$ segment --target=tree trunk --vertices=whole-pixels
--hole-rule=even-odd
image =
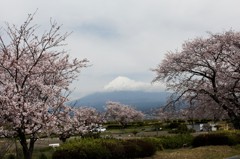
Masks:
[[[236,114],[233,115],[232,113],[228,113],[231,123],[233,124],[234,128],[239,130],[240,128],[240,116],[234,115]]]
[[[20,136],[20,143],[22,147],[24,158],[25,159],[32,159],[32,152],[30,152],[29,148],[28,150],[28,145],[26,139],[27,138],[21,138]]]
[[[60,136],[59,139],[64,143],[65,143],[68,137],[62,136]]]
[[[32,137],[31,139],[30,137],[30,141],[28,145],[27,140],[25,134],[20,131],[18,131],[18,134],[20,139],[20,143],[22,147],[24,158],[25,159],[32,159],[32,155],[34,147],[34,146],[36,139],[37,138]]]
[[[240,114],[232,109],[228,109],[230,108],[225,105],[222,105],[223,108],[226,112],[227,110],[228,117],[229,115],[230,120],[233,125],[234,128],[236,129],[240,129]]]
[[[232,109],[231,109],[226,105],[221,103],[219,99],[216,97],[212,98],[219,104],[219,106],[223,108],[227,113],[230,119],[231,123],[232,123],[234,128],[236,129],[240,129],[240,114],[235,111]],[[236,108],[239,108],[240,106],[238,105],[236,105]]]

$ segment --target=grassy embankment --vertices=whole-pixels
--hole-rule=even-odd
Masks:
[[[238,146],[231,147],[229,146],[205,146],[207,147],[189,148],[179,149],[169,150],[159,151],[152,157],[147,159],[221,159],[237,155],[240,155],[240,147]]]
[[[207,147],[190,148],[192,147],[177,149],[166,149],[162,151],[158,151],[155,155],[147,159],[177,159],[175,158],[182,159],[219,159],[237,155],[240,155],[240,146],[205,146]],[[141,126],[131,127],[124,129],[115,128],[117,129],[111,129],[101,134],[102,137],[111,136],[109,137],[120,138],[149,137],[153,136],[155,137],[157,136],[174,135],[172,134],[167,133],[167,131],[160,131],[152,130],[155,128],[151,125],[143,125]],[[61,142],[57,139],[48,138],[50,139],[42,139],[37,141],[35,146],[35,150],[33,155],[33,159],[39,159],[40,155],[44,154],[45,155],[46,155],[48,159],[51,159],[51,156],[55,149],[49,148],[48,144],[53,143],[57,143]],[[15,153],[15,146],[13,145],[11,150],[10,153]],[[194,133],[195,136],[198,133]],[[17,146],[20,148],[20,145]]]

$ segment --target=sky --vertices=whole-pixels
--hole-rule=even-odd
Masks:
[[[154,68],[164,59],[164,56],[168,51],[181,50],[181,45],[186,41],[199,37],[208,37],[208,32],[219,33],[230,30],[240,31],[240,15],[240,0],[37,0],[0,0],[1,4],[0,9],[0,27],[5,28],[5,22],[18,25],[22,24],[26,19],[28,14],[33,13],[37,10],[33,23],[38,24],[40,30],[48,30],[50,18],[56,20],[58,24],[62,24],[62,33],[67,32],[72,32],[66,41],[68,44],[65,49],[68,50],[71,57],[81,59],[88,58],[90,66],[82,70],[77,80],[72,83],[70,87],[73,92],[70,98],[75,99],[96,92],[118,90],[133,90],[160,91],[164,91],[164,83],[159,83],[152,85],[151,82],[155,77],[155,73],[150,70]],[[0,30],[1,35],[3,30]]]

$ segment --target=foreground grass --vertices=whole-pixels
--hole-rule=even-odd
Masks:
[[[170,150],[158,151],[154,156],[146,158],[144,159],[221,159],[237,155],[240,155],[240,145],[236,146],[232,146],[234,147],[228,146],[210,146],[194,148],[187,148]],[[54,150],[46,148],[45,151],[42,149],[36,153],[36,151],[33,159],[39,159],[40,154],[43,153],[49,158],[47,159],[51,159],[51,158],[53,151]]]
[[[159,151],[152,157],[144,158],[147,159],[222,159],[224,158],[233,156],[238,155],[240,154],[240,147],[220,146],[209,146],[205,147],[202,147],[190,149],[188,148],[183,149],[167,150],[163,151]],[[47,156],[48,159],[52,159],[51,158],[53,152],[52,150],[48,151],[45,151],[41,150],[39,151],[34,153],[33,159],[39,159],[40,154],[43,153]]]
[[[145,158],[146,159],[221,159],[237,155],[240,155],[240,145],[236,146],[232,146],[234,147],[226,146],[210,146],[194,148],[187,148],[170,150],[158,151],[154,156]],[[35,149],[33,156],[33,159],[39,159],[39,158],[41,154],[45,154],[47,158],[47,159],[51,159],[52,154],[54,151],[54,150],[48,147],[42,148],[43,147]]]
[[[228,146],[207,146],[205,147],[201,147],[189,149],[189,148],[173,150],[158,151],[152,158],[153,159],[222,159],[228,157],[234,156],[236,155],[240,155],[240,146],[236,146],[232,147]]]

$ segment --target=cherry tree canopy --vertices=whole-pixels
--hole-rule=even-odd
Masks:
[[[199,103],[199,105],[205,101],[212,100],[208,104],[216,107],[216,111],[222,109],[226,112],[236,128],[240,129],[240,32],[235,32],[230,30],[221,34],[212,34],[207,38],[198,38],[184,43],[181,51],[170,52],[166,54],[165,58],[157,68],[153,70],[157,75],[153,82],[164,80],[167,84],[167,88],[174,91],[178,97],[177,100],[181,98],[190,103]]]
[[[74,135],[83,135],[92,132],[97,128],[103,123],[103,117],[95,108],[87,107],[79,107],[71,108],[67,106],[66,105],[58,115],[58,117],[57,124],[54,126],[53,131],[55,130],[55,132],[54,133],[59,135],[59,137],[62,141],[66,141],[66,139]]]
[[[140,111],[135,110],[133,107],[116,102],[109,101],[106,105],[106,118],[109,120],[113,120],[119,122],[123,127],[125,126],[130,122],[135,121],[142,120],[144,116],[144,114]]]
[[[226,111],[210,98],[207,98],[207,96],[203,96],[202,99],[200,94],[199,93],[198,100],[191,100],[189,103],[185,101],[181,101],[179,98],[180,101],[174,101],[174,98],[171,98],[168,102],[168,103],[167,107],[162,107],[154,112],[154,114],[158,119],[163,120],[174,120],[179,119],[186,120],[190,120],[192,121],[196,119],[202,120],[203,119],[208,119],[216,121],[224,119],[228,119],[228,116]]]
[[[0,35],[0,117],[0,121],[1,127],[0,134],[9,137],[19,137],[21,145],[22,145],[25,159],[31,159],[34,144],[38,137],[39,133],[48,132],[56,123],[57,116],[61,110],[64,104],[67,100],[67,94],[63,95],[68,91],[69,84],[75,79],[82,68],[86,66],[87,60],[76,60],[78,59],[70,60],[68,54],[59,47],[63,46],[63,42],[68,35],[68,33],[61,35],[59,32],[60,28],[56,23],[51,21],[51,25],[49,30],[45,32],[40,36],[36,34],[37,25],[31,25],[34,15],[29,15],[28,19],[19,27],[7,24],[7,28],[5,31],[6,35]],[[26,137],[30,137],[30,143],[27,143]]]

